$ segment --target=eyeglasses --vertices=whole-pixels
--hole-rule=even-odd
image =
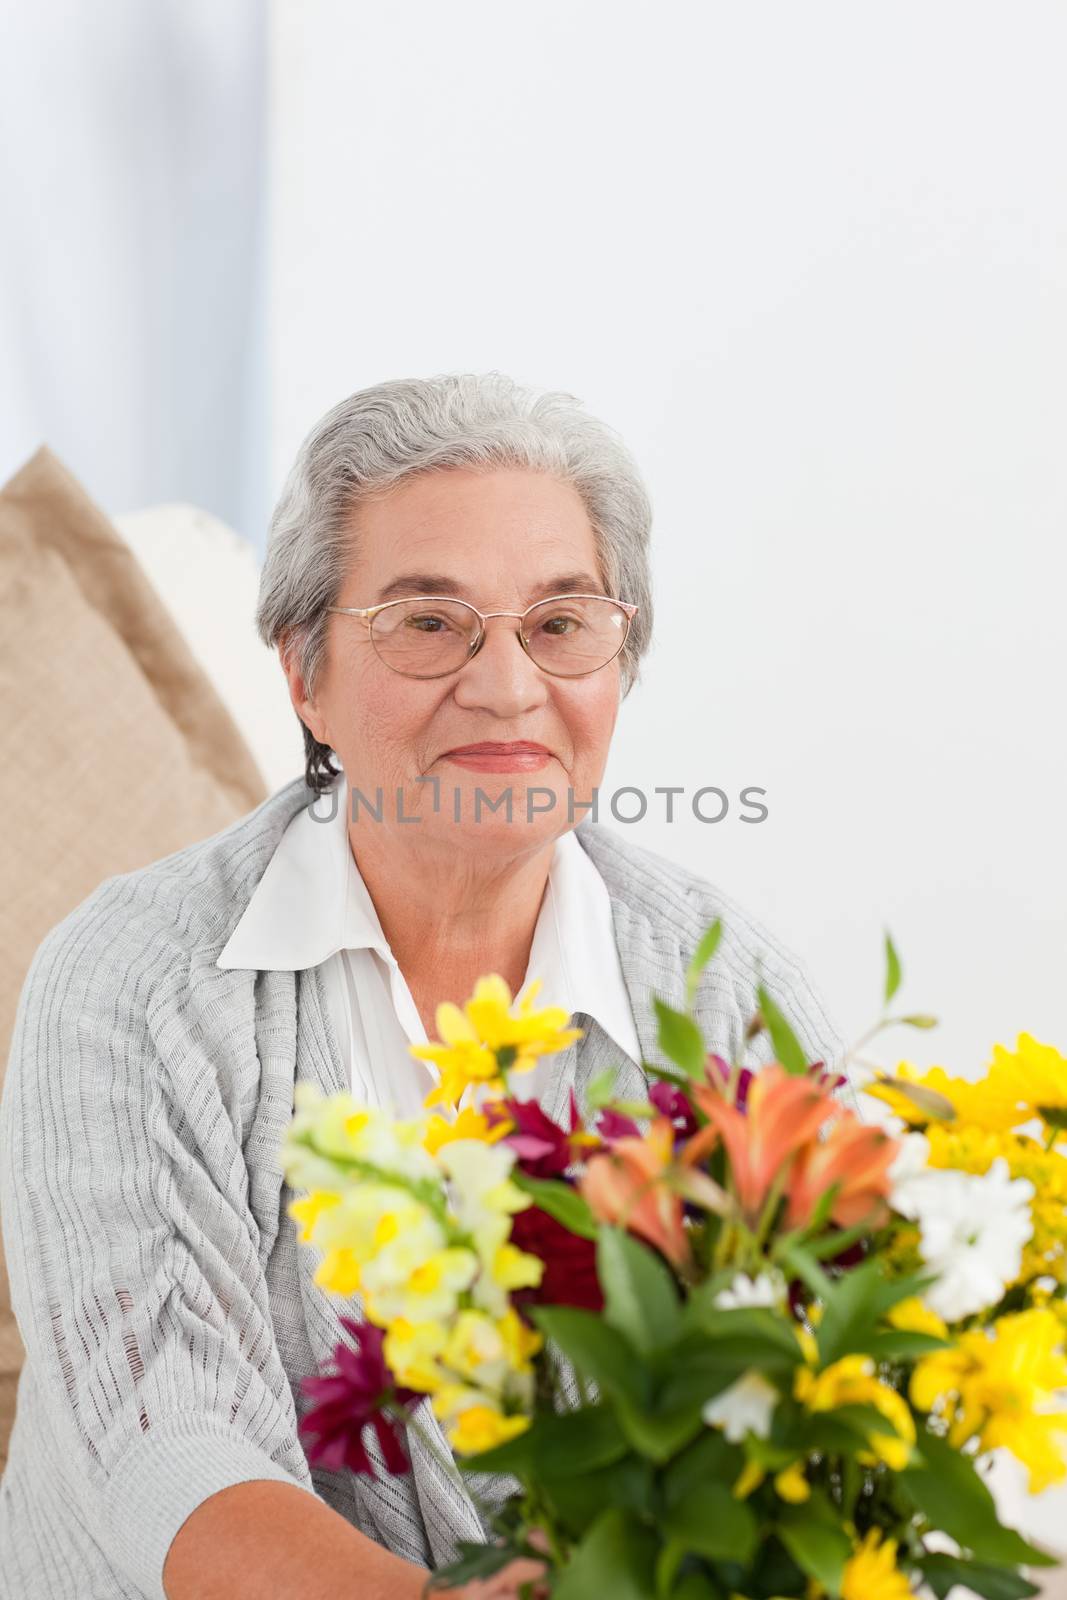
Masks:
[[[367,608],[327,606],[328,611],[361,619],[369,628],[371,642],[379,658],[394,671],[415,678],[437,678],[457,672],[475,656],[484,642],[486,620],[500,616],[519,618],[516,634],[525,652],[543,672],[562,677],[583,677],[609,664],[623,649],[637,605],[597,594],[565,594],[538,601],[524,611],[483,613],[469,603],[448,597],[424,596],[389,601]]]

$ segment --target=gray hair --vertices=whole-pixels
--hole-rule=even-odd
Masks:
[[[414,476],[451,469],[519,468],[543,472],[576,488],[587,510],[604,581],[611,594],[639,605],[620,660],[624,695],[633,687],[652,632],[652,602],[648,550],[652,506],[635,462],[616,431],[584,411],[577,397],[562,391],[536,393],[496,371],[485,374],[443,374],[432,378],[387,381],[354,393],[327,412],[303,441],[274,511],[260,587],[255,624],[264,643],[297,651],[302,675],[311,693],[324,660],[328,606],[335,603],[355,551],[352,512],[360,503],[382,497]],[[317,793],[328,787],[336,773],[329,748],[316,740],[303,721],[307,785]]]

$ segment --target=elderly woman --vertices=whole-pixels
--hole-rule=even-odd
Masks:
[[[498,374],[383,383],[342,401],[304,441],[274,516],[257,617],[264,640],[277,647],[306,742],[306,772],[224,832],[138,871],[108,879],[42,942],[23,990],[2,1110],[2,1206],[15,1309],[28,1352],[0,1509],[2,1593],[21,1599],[164,1596],[172,1600],[412,1600],[460,1540],[486,1537],[473,1498],[424,1441],[412,1440],[412,1473],[380,1482],[310,1468],[297,1431],[301,1378],[331,1356],[344,1307],[314,1284],[314,1252],[298,1243],[278,1157],[298,1081],[417,1111],[434,1079],[408,1046],[433,1036],[437,1002],[468,997],[479,974],[500,972],[513,992],[540,976],[543,1000],[573,1012],[582,1040],[542,1063],[531,1087],[551,1114],[609,1065],[624,1096],[642,1091],[642,1061],[657,1055],[653,994],[682,1005],[683,970],[703,929],[721,914],[726,933],[697,993],[696,1014],[714,1048],[737,1056],[760,975],[774,987],[811,1059],[837,1060],[841,1043],[795,961],[710,884],[601,825],[591,812],[618,714],[650,638],[649,502],[633,462],[615,434],[564,394],[533,395]],[[515,1594],[530,1571],[512,1569],[464,1595]],[[751,1066],[769,1058],[761,1037],[747,1046]]]

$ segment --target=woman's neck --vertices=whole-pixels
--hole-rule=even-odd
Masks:
[[[466,849],[422,849],[392,835],[388,829],[362,830],[356,843],[349,828],[350,845],[393,954],[407,982],[428,1033],[432,1037],[435,1005],[446,998],[461,1005],[471,994],[478,976],[499,972],[515,994],[522,985],[554,851],[554,840],[521,854],[504,857]]]

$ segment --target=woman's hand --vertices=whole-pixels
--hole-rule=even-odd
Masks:
[[[520,1591],[523,1584],[530,1586],[524,1593],[531,1600],[543,1600],[549,1591],[545,1581],[545,1565],[539,1561],[523,1558],[512,1562],[488,1579],[472,1581],[458,1590],[444,1592],[441,1600],[447,1600],[451,1594],[458,1600],[520,1600]]]
[[[511,1562],[491,1578],[473,1581],[454,1591],[445,1591],[444,1600],[452,1593],[460,1600],[519,1600],[523,1584],[528,1586],[521,1596],[521,1600],[543,1600],[548,1594],[544,1564],[536,1559],[521,1558]],[[527,1542],[536,1549],[548,1550],[548,1541],[541,1529],[535,1528],[527,1535]]]

